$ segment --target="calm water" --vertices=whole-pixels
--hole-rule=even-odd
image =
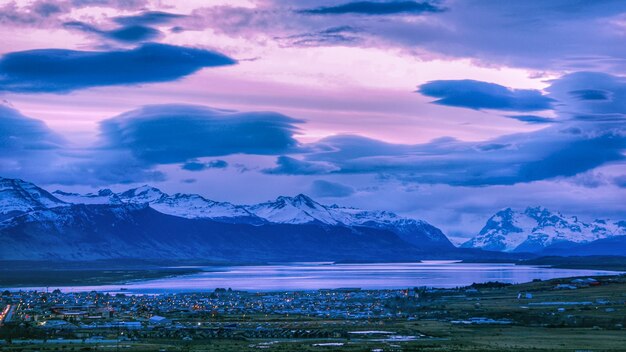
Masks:
[[[497,281],[511,283],[529,282],[535,279],[548,279],[561,277],[610,275],[616,272],[592,270],[558,269],[530,266],[518,266],[510,264],[474,264],[445,261],[431,261],[420,263],[350,264],[299,263],[275,265],[218,267],[203,267],[204,272],[195,274],[162,279],[136,282],[118,285],[60,287],[62,291],[96,291],[119,292],[122,287],[126,293],[151,293],[212,291],[216,288],[229,288],[253,291],[312,290],[324,288],[336,288],[355,287],[367,289],[403,288],[419,286],[439,287],[443,288],[469,285],[475,282]]]

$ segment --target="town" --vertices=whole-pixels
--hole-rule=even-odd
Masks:
[[[221,288],[212,292],[145,295],[136,295],[123,291],[105,293],[101,292],[23,291],[3,291],[0,297],[0,349],[10,351],[53,350],[111,350],[123,348],[127,350],[234,350],[239,351],[265,349],[272,350],[410,350],[417,347],[427,350],[462,350],[482,346],[483,350],[507,348],[511,350],[533,348],[533,340],[517,336],[521,328],[530,329],[538,337],[557,336],[560,344],[577,348],[586,346],[585,339],[593,339],[593,345],[604,344],[604,350],[626,345],[626,335],[622,330],[626,320],[626,275],[545,280],[516,285],[492,282],[451,289],[421,287],[391,290],[363,290],[356,288],[286,292],[247,292]]]

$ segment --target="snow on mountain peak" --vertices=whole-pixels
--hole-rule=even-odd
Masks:
[[[145,185],[140,187],[128,190],[121,193],[117,194],[108,189],[101,190],[96,193],[80,194],[57,191],[55,193],[58,197],[68,203],[77,204],[147,204],[153,209],[165,214],[192,219],[197,218],[222,219],[231,218],[238,221],[242,218],[257,218],[241,206],[237,206],[230,203],[213,201],[196,194],[189,194],[177,193],[173,195],[169,195],[156,188]],[[259,222],[262,220],[255,220],[254,222]]]
[[[57,212],[46,212],[49,208],[61,205],[76,205],[69,208],[73,211],[90,209],[84,205],[97,205],[107,209],[119,208],[123,210],[128,206],[148,206],[160,213],[192,219],[210,219],[223,222],[257,224],[269,223],[298,224],[314,223],[335,226],[360,226],[387,230],[395,233],[401,238],[421,248],[430,245],[442,245],[446,248],[453,247],[440,230],[423,221],[402,217],[387,211],[360,210],[355,208],[323,205],[302,193],[293,197],[281,196],[272,201],[247,206],[209,200],[200,195],[178,193],[170,195],[147,185],[117,193],[109,189],[103,189],[93,193],[81,194],[55,191],[54,196],[32,184],[17,180],[0,179],[0,208],[4,211],[18,209],[17,215],[34,210],[42,210],[32,214],[43,222],[46,216],[54,216]],[[3,219],[9,219],[15,214],[9,214]]]
[[[243,207],[237,206],[227,202],[218,202],[208,199],[196,194],[187,194],[177,193],[171,196],[165,195],[149,204],[153,209],[166,214],[188,218],[203,218],[222,219],[231,218],[235,219],[240,218],[249,218],[254,216]]]
[[[335,225],[341,223],[333,215],[329,209],[318,203],[306,195],[300,194],[294,197],[280,196],[274,201],[270,201],[246,207],[253,214],[270,222],[294,224],[301,224],[313,222],[319,222],[331,225]]]
[[[443,248],[454,248],[446,236],[437,228],[423,221],[399,216],[393,212],[365,210],[348,207],[341,207],[336,205],[326,206],[319,203],[305,195],[301,194],[294,197],[279,197],[273,202],[267,202],[247,207],[251,212],[270,222],[293,224],[300,224],[317,222],[329,225],[360,226],[377,228],[392,231],[407,242],[423,247],[429,243],[435,243]]]
[[[65,203],[48,192],[31,183],[17,179],[0,178],[0,215],[4,215],[16,212],[25,212],[35,209],[56,207],[66,205]]]
[[[128,190],[119,194],[119,196],[124,202],[139,203],[150,203],[156,201],[161,198],[167,196],[167,195],[157,188],[146,185],[136,188]]]
[[[538,252],[551,245],[564,242],[585,243],[608,237],[626,234],[626,228],[606,220],[596,220],[590,223],[583,222],[577,216],[566,216],[558,212],[553,212],[543,207],[529,207],[521,212],[507,208],[498,212],[489,219],[478,235],[462,245],[465,247],[480,248],[485,250],[504,251],[519,251]]]
[[[76,204],[121,204],[123,203],[119,196],[113,192],[109,189],[103,189],[95,193],[80,194],[76,193],[71,193],[57,190],[52,193],[58,198],[67,203]]]

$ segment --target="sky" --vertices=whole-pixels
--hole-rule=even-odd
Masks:
[[[245,204],[260,202],[282,195],[307,194],[322,203],[386,210],[429,221],[458,242],[476,234],[491,215],[504,207],[520,209],[535,205],[588,219],[601,218],[626,219],[626,13],[626,2],[558,0],[543,1],[455,0],[409,1],[182,0],[56,0],[0,1],[0,176],[28,180],[50,190],[90,192],[106,187],[119,191],[147,183],[170,193],[198,193],[210,199]]]

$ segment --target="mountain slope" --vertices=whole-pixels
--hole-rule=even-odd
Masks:
[[[384,229],[394,232],[401,238],[416,247],[425,249],[429,248],[441,250],[449,250],[455,247],[443,233],[440,229],[424,221],[402,217],[394,213],[386,211],[371,211],[335,206],[327,207],[343,215],[335,217],[341,217],[343,223],[352,226],[363,226]]]
[[[0,257],[5,260],[86,260],[120,258],[165,259],[200,259],[210,261],[249,262],[272,261],[311,261],[370,260],[374,261],[417,260],[423,254],[389,231],[364,227],[331,226],[319,224],[267,224],[259,225],[226,223],[205,219],[189,219],[163,214],[145,205],[124,204],[120,205],[77,205],[32,211],[0,222]]]
[[[216,202],[194,194],[183,194],[179,193],[172,195],[167,194],[156,188],[147,185],[116,194],[107,189],[101,190],[96,193],[89,193],[83,195],[58,191],[52,192],[59,198],[69,203],[76,204],[148,204],[154,209],[162,213],[191,219],[200,218],[212,219],[227,222],[237,222],[260,223],[264,221],[247,211],[244,207],[225,202]]]
[[[57,190],[52,193],[55,197],[67,203],[76,204],[122,204],[123,202],[118,195],[114,193],[109,189],[102,189],[96,193],[92,193],[82,194],[65,192]]]
[[[461,246],[467,248],[477,248],[494,251],[539,252],[552,245],[562,245],[592,242],[598,240],[626,234],[626,227],[623,222],[612,222],[604,220],[595,220],[589,223],[581,221],[576,217],[570,217],[539,207],[530,207],[522,212],[515,211],[509,208],[500,211],[489,219],[478,235]]]
[[[423,221],[401,217],[391,212],[383,211],[371,211],[336,206],[325,206],[302,194],[293,197],[281,196],[275,200],[247,206],[210,200],[198,195],[177,193],[170,195],[150,186],[143,186],[117,194],[110,204],[119,204],[118,200],[123,203],[136,204],[148,204],[154,209],[165,214],[192,219],[210,219],[221,222],[258,224],[267,223],[300,225],[305,224],[315,224],[335,226],[361,226],[392,231],[409,243],[420,248],[436,248],[448,250],[454,248],[445,235],[437,228]],[[62,199],[75,204],[93,204],[93,199],[98,198],[91,195],[84,195],[85,202],[78,197]],[[104,190],[96,194],[109,193]]]
[[[0,220],[25,212],[37,209],[42,209],[66,205],[67,204],[46,191],[31,183],[16,179],[0,178]]]
[[[332,225],[342,224],[341,219],[335,218],[336,214],[331,213],[327,208],[301,193],[295,197],[288,197],[284,196],[278,197],[275,201],[271,201],[249,206],[247,207],[250,212],[261,218],[274,223],[299,224],[303,224],[315,222]]]
[[[574,256],[589,256],[593,255],[616,256],[626,256],[626,235],[621,235],[602,239],[586,243],[572,243],[556,244],[548,247],[542,251],[542,255]]]

